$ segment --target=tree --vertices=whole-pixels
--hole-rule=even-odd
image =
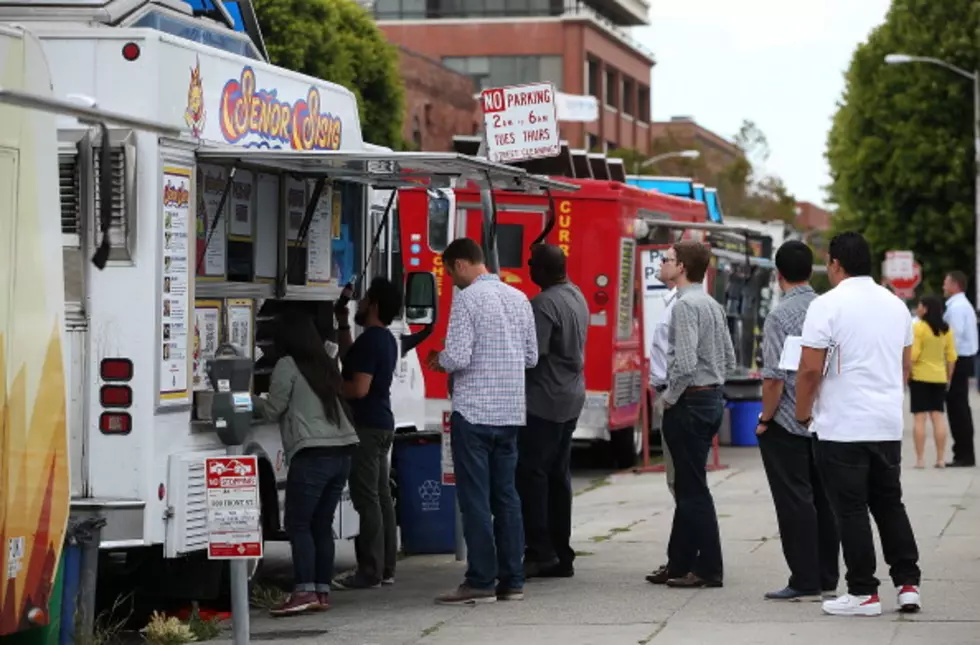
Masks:
[[[973,215],[973,102],[971,82],[941,67],[924,63],[887,65],[883,58],[890,53],[931,56],[970,71],[980,67],[980,48],[977,38],[980,21],[980,4],[955,0],[894,0],[885,20],[854,53],[845,77],[845,89],[828,135],[827,156],[831,172],[830,201],[838,206],[834,221],[834,231],[857,230],[866,236],[879,261],[889,249],[912,249],[921,265],[926,290],[938,290],[944,273],[957,268],[970,274],[974,259]]]
[[[353,0],[253,0],[271,62],[282,67],[339,84],[356,94],[364,140],[397,149],[403,148],[402,130],[404,115],[404,87],[399,71],[397,49],[387,41],[367,11]]]

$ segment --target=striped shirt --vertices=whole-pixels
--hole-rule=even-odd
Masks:
[[[783,392],[774,419],[778,425],[794,435],[810,436],[810,432],[796,421],[796,401],[795,372],[789,372],[779,368],[780,359],[787,336],[802,336],[803,325],[810,305],[816,297],[814,290],[808,285],[793,287],[783,295],[779,303],[766,318],[763,329],[762,351],[763,357],[762,375],[764,379],[778,380],[783,382]]]
[[[534,367],[538,360],[537,336],[531,303],[522,292],[501,282],[496,274],[486,274],[479,277],[468,287],[454,293],[444,350],[439,355],[439,364],[453,376],[452,408],[472,424],[496,426],[521,426],[526,425],[525,370]]]
[[[734,350],[724,310],[704,289],[702,283],[695,283],[678,290],[672,311],[668,335],[668,358],[667,369],[668,385],[664,398],[665,404],[672,405],[678,401],[687,388],[723,385],[729,373],[733,372],[736,366]]]

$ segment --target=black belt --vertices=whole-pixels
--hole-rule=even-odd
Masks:
[[[667,390],[668,385],[655,385],[654,390],[657,394],[662,393]]]

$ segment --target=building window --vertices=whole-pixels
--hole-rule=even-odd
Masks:
[[[445,66],[453,70],[471,77],[478,90],[490,88],[545,81],[552,82],[559,91],[562,87],[562,58],[558,56],[492,56],[488,57],[445,57],[442,61]]]
[[[618,108],[617,85],[617,74],[615,70],[611,69],[607,69],[605,76],[605,80],[604,84],[605,88],[605,102],[607,106],[614,108]]]
[[[564,11],[564,4],[559,0],[375,0],[374,5],[375,17],[380,20],[404,19],[490,17],[519,17],[561,15]]]
[[[598,136],[593,134],[587,134],[587,150],[590,152],[600,152],[600,141]]]
[[[635,87],[635,83],[633,79],[627,77],[623,77],[622,88],[622,96],[621,94],[623,112],[627,115],[631,116],[635,116],[634,101]]]
[[[637,104],[637,118],[642,122],[649,122],[651,114],[650,99],[650,88],[641,86],[638,91]]]
[[[617,143],[613,141],[606,141],[604,153],[608,153],[620,149]]]
[[[586,64],[587,84],[588,94],[597,98],[601,98],[601,89],[600,66],[599,61],[589,57]]]

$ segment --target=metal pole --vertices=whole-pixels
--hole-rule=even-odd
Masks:
[[[489,239],[490,234],[493,229],[494,211],[489,178],[486,178],[487,185],[480,188],[480,198],[483,218],[483,243],[486,265],[491,272],[499,274],[499,259],[496,239]],[[484,131],[477,156],[487,158],[486,134]]]
[[[92,641],[94,636],[96,595],[97,589],[98,567],[101,539],[101,529],[105,524],[105,520],[100,517],[86,522],[88,531],[87,538],[81,543],[81,556],[79,582],[76,611],[78,616],[77,631],[75,640],[87,643]]]
[[[231,594],[232,624],[233,628],[232,641],[234,645],[247,645],[250,641],[249,607],[247,563],[245,559],[233,559],[229,561]],[[236,456],[244,454],[243,447],[239,446],[228,446],[226,454],[230,456]]]
[[[975,156],[975,284],[975,296],[974,307],[980,307],[980,68],[974,74],[973,80],[974,92],[974,134]]]

